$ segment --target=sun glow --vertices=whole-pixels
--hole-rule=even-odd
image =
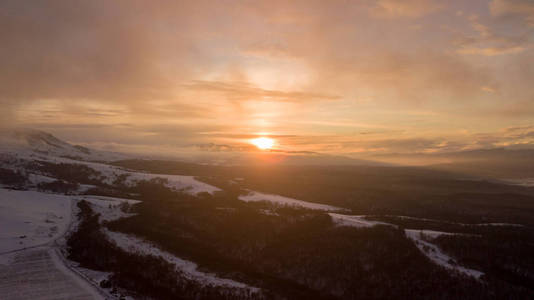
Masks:
[[[275,142],[273,139],[265,137],[260,137],[258,138],[252,139],[250,142],[257,147],[262,150],[265,150],[270,149],[274,146]]]

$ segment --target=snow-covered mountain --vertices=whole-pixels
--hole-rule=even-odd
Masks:
[[[59,139],[49,133],[43,131],[31,129],[16,129],[18,130],[0,131],[0,151],[1,153],[14,155],[18,157],[40,157],[40,156],[69,158],[75,160],[108,162],[128,158],[124,154],[90,149],[79,145],[73,145]]]

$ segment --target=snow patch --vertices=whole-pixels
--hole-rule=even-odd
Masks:
[[[28,179],[31,183],[32,185],[36,186],[41,183],[50,183],[55,181],[58,179],[51,177],[47,176],[38,174],[28,174]]]
[[[366,220],[364,216],[352,215],[348,215],[333,213],[329,213],[330,216],[335,224],[339,226],[347,226],[360,228],[371,227],[378,225],[396,226],[392,224],[383,222]]]
[[[176,191],[184,191],[191,194],[196,195],[200,193],[205,192],[212,194],[217,191],[220,191],[220,189],[195,179],[194,176],[178,175],[154,174],[149,173],[133,172],[127,172],[128,176],[125,183],[132,185],[139,181],[147,180],[146,181],[158,178],[165,179],[167,182],[164,184],[168,187]]]
[[[298,207],[310,209],[314,210],[331,211],[342,211],[346,209],[338,207],[322,204],[309,202],[286,197],[278,195],[266,194],[258,192],[252,191],[247,195],[242,195],[238,197],[239,200],[247,202],[260,202],[264,201],[282,205],[283,206]]]
[[[100,221],[113,221],[125,217],[129,217],[135,214],[128,213],[121,210],[120,207],[126,203],[129,205],[133,205],[142,201],[121,198],[98,196],[82,196],[77,198],[80,200],[84,200],[91,203],[91,207],[94,212],[100,215]]]
[[[515,185],[527,187],[534,187],[534,178],[522,178],[520,179],[510,179],[504,180],[504,182],[510,185]]]

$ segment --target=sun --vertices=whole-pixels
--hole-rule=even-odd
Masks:
[[[273,139],[265,137],[260,137],[258,138],[252,139],[250,142],[257,147],[262,150],[265,150],[270,149],[274,146],[275,142]]]

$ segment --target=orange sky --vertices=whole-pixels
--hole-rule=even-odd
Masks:
[[[496,147],[532,147],[534,143],[534,50],[534,2],[530,0],[452,1],[425,0],[297,1],[31,1],[15,1],[0,3],[0,100],[4,113],[1,126],[22,126],[46,130],[70,141],[100,148],[128,151],[172,152],[179,148],[218,149],[248,150],[247,141],[260,135],[271,135],[276,141],[275,148],[285,151],[312,151],[360,156],[388,153],[425,153]]]

